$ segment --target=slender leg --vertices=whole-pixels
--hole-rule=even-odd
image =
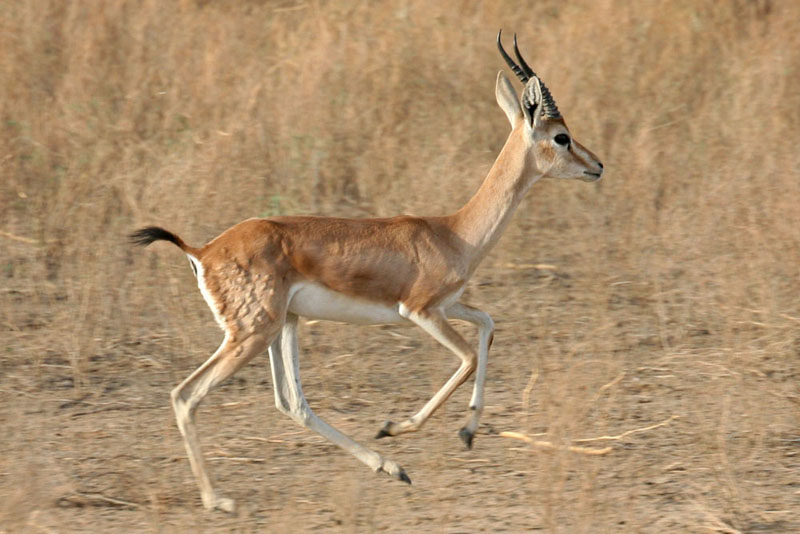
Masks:
[[[459,432],[459,436],[468,448],[472,448],[473,438],[477,430],[480,417],[484,407],[484,388],[488,358],[488,352],[493,340],[494,323],[489,315],[481,310],[458,302],[446,310],[448,318],[463,320],[478,326],[479,341],[478,358],[473,391],[469,406],[471,412],[465,425]]]
[[[404,470],[395,462],[384,458],[375,452],[353,440],[317,416],[310,408],[303,394],[300,380],[297,338],[297,316],[290,314],[286,320],[279,339],[272,343],[270,350],[270,357],[277,408],[301,425],[318,433],[354,456],[376,472],[385,472],[393,477],[410,484],[411,482]]]
[[[404,433],[417,431],[428,419],[472,373],[476,369],[478,362],[478,355],[455,329],[449,324],[445,315],[441,310],[425,310],[421,312],[408,312],[408,318],[457,355],[463,361],[458,369],[434,396],[424,405],[422,409],[410,418],[400,423],[386,422],[375,438],[394,436]]]
[[[171,392],[172,403],[179,429],[183,437],[191,467],[200,488],[202,500],[205,508],[210,510],[215,508],[230,512],[234,510],[235,505],[233,500],[217,496],[210,481],[198,439],[195,422],[195,413],[202,400],[213,388],[232,375],[246,363],[264,350],[271,338],[260,335],[251,335],[243,339],[233,340],[227,334],[218,350],[203,364]]]

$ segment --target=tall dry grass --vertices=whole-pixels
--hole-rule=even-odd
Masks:
[[[748,509],[734,482],[736,461],[756,455],[753,442],[732,451],[716,437],[732,425],[761,439],[797,423],[797,414],[771,410],[761,393],[797,399],[800,268],[800,151],[800,4],[772,1],[632,3],[617,0],[513,2],[207,2],[203,1],[73,2],[36,0],[3,3],[0,24],[0,303],[5,345],[0,361],[11,394],[53,357],[67,358],[75,395],[100,387],[90,374],[93,359],[122,351],[121,369],[144,358],[167,359],[166,367],[195,360],[219,340],[186,267],[173,250],[131,251],[123,236],[141,224],[162,224],[198,245],[243,218],[289,213],[365,216],[443,213],[457,209],[475,191],[505,139],[508,126],[493,97],[495,74],[503,66],[493,44],[498,27],[517,33],[529,62],[547,82],[575,136],[603,159],[608,173],[600,185],[542,182],[535,187],[499,246],[479,272],[468,297],[486,306],[522,354],[533,343],[538,354],[509,388],[521,392],[536,372],[542,400],[526,406],[528,430],[545,427],[555,440],[596,415],[589,406],[560,402],[582,370],[571,357],[588,353],[607,354],[608,369],[596,377],[598,387],[631,367],[619,353],[634,353],[640,365],[684,370],[727,369],[738,379],[708,385],[721,415],[709,430],[709,447],[718,452],[731,508]],[[538,295],[535,308],[525,295],[538,283],[536,277],[507,278],[529,264],[552,264],[579,296],[568,300]],[[545,497],[547,526],[558,531],[559,484]],[[769,380],[774,374],[787,380],[761,383],[758,396],[744,394],[752,375]],[[485,302],[480,285],[501,284],[497,301]],[[564,483],[567,475],[555,468],[547,475]],[[583,517],[591,525],[592,503],[587,501]],[[609,398],[603,415],[620,408]]]

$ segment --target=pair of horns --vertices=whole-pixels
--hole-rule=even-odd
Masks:
[[[526,86],[523,95],[523,100],[532,106],[536,105],[536,98],[530,98],[537,95],[530,95],[531,92],[537,92],[535,89],[535,84],[528,85],[529,80],[533,79],[537,80],[541,92],[540,99],[542,107],[542,113],[545,117],[555,119],[562,117],[550,92],[544,83],[527,64],[520,54],[518,47],[516,34],[514,34],[513,43],[514,51],[519,65],[510,57],[503,47],[501,40],[502,30],[499,30],[497,38],[497,43],[499,51],[506,62],[511,69]]]

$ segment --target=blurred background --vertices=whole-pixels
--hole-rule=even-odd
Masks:
[[[800,170],[800,3],[764,0],[632,2],[618,0],[509,2],[129,1],[71,2],[34,0],[0,3],[0,422],[0,532],[261,532],[265,531],[398,532],[800,532]],[[165,244],[133,250],[125,235],[145,223],[165,226],[197,247],[244,218],[296,213],[360,217],[452,213],[477,190],[508,135],[508,122],[493,98],[497,71],[506,68],[494,45],[498,28],[518,35],[523,55],[551,90],[573,135],[603,160],[606,172],[600,184],[542,181],[533,187],[502,240],[478,271],[463,300],[487,310],[498,324],[487,379],[487,406],[473,451],[464,451],[456,435],[467,412],[471,381],[418,434],[371,443],[382,421],[412,415],[458,366],[455,358],[419,331],[310,322],[301,326],[302,367],[307,398],[319,415],[405,466],[415,484],[410,488],[378,475],[274,410],[267,358],[259,358],[206,400],[198,424],[218,490],[240,502],[239,516],[205,515],[169,407],[169,390],[210,355],[222,338],[181,253]],[[500,431],[522,432],[556,446],[547,450],[499,436]],[[613,447],[603,456],[570,452],[566,446]]]

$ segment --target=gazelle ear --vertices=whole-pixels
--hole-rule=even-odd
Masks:
[[[496,98],[499,105],[505,113],[512,127],[512,129],[522,117],[522,110],[516,92],[508,79],[501,70],[498,74],[496,84]]]
[[[538,78],[534,76],[528,83],[523,91],[522,104],[525,115],[526,122],[532,127],[537,126],[543,113],[543,99],[541,86]]]

